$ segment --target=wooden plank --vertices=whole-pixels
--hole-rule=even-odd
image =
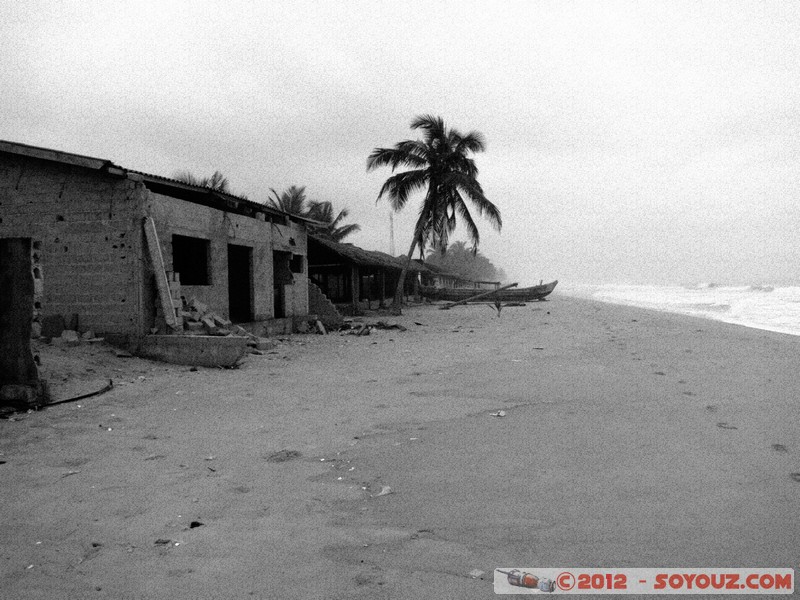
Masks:
[[[160,303],[167,325],[173,329],[177,329],[177,321],[174,304],[173,304],[163,258],[154,221],[151,217],[145,217],[143,223],[148,250],[152,266],[154,270]]]
[[[458,305],[465,304],[472,301],[490,296],[504,290],[515,287],[519,284],[517,283],[513,283],[506,286],[487,292],[476,295],[466,299],[455,302],[450,303],[441,307],[441,310],[446,310]]]

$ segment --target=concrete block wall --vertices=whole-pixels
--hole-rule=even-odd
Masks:
[[[309,312],[318,316],[319,320],[329,329],[339,328],[343,323],[343,318],[341,314],[330,300],[317,285],[310,281],[308,281]]]
[[[92,330],[101,335],[116,336],[121,340],[141,332],[140,306],[142,237],[141,233],[142,201],[147,192],[139,182],[86,168],[21,156],[0,154],[0,237],[27,237],[32,239],[34,260],[39,266],[41,292],[38,296],[40,316],[62,314],[68,322],[73,314],[78,314],[80,330]]]
[[[310,313],[309,307],[308,284],[307,235],[304,226],[292,221],[289,226],[277,225],[271,226],[271,242],[273,250],[289,252],[296,255],[302,255],[304,265],[302,273],[292,273],[294,280],[292,284],[286,286],[287,314],[297,316],[304,316]]]

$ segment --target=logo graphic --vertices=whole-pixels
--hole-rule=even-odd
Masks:
[[[559,589],[567,591],[571,590],[575,584],[575,578],[571,572],[565,571],[558,575],[556,579],[557,583]]]
[[[534,589],[544,592],[555,592],[555,582],[547,578],[541,578],[533,574],[515,569],[508,571],[497,569],[498,572],[506,575],[509,584],[513,586]]]

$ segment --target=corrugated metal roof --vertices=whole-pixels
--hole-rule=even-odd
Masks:
[[[0,152],[4,152],[106,172],[121,177],[125,177],[131,174],[141,177],[145,184],[154,184],[159,188],[158,192],[163,192],[167,195],[178,193],[178,197],[222,210],[260,213],[278,216],[308,223],[317,223],[316,221],[299,216],[286,213],[273,207],[206,187],[189,184],[174,179],[120,167],[109,160],[91,157],[9,141],[0,140]],[[191,193],[191,197],[187,196],[187,192]]]
[[[96,158],[39,147],[29,145],[10,141],[0,140],[0,151],[15,154],[78,166],[96,170],[106,169],[117,167],[109,160]]]
[[[394,270],[402,270],[406,262],[406,258],[400,257],[394,257],[388,254],[378,251],[366,250],[348,243],[338,243],[309,234],[309,243],[315,242],[327,248],[342,257],[359,265],[381,267],[388,268]],[[412,260],[409,265],[408,270],[412,272],[422,272],[426,270],[424,266]],[[313,267],[313,263],[308,266]]]

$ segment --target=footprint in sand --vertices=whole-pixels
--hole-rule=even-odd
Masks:
[[[795,481],[800,482],[800,473],[791,473],[791,476]]]
[[[788,451],[786,447],[784,445],[780,444],[772,444],[771,447],[774,451],[781,453],[787,453]]]
[[[737,427],[729,424],[725,422],[719,422],[721,423],[717,423],[717,427],[723,429],[731,430],[735,430],[739,428]]]
[[[718,409],[719,408],[715,405],[708,405],[705,407],[707,411],[712,412],[716,412]]]

